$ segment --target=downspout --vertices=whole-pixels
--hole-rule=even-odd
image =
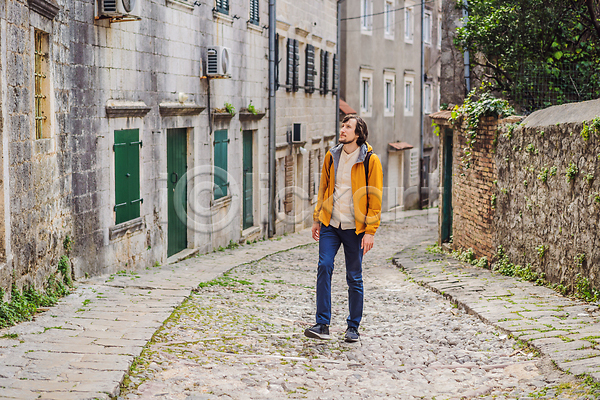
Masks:
[[[418,208],[422,210],[422,202],[423,196],[422,192],[423,188],[421,186],[423,179],[423,161],[424,127],[424,114],[423,110],[424,102],[425,66],[425,51],[424,36],[425,34],[424,25],[425,0],[421,1],[421,2],[421,63],[420,86],[420,146],[419,171],[418,194],[419,203]]]
[[[275,199],[276,189],[275,185],[276,163],[276,89],[275,74],[276,62],[275,58],[276,50],[276,0],[269,0],[269,109],[268,132],[268,147],[269,151],[268,158],[269,177],[268,200],[268,237],[273,237],[275,234]]]
[[[464,70],[466,93],[467,95],[471,91],[470,72],[470,58],[469,51],[465,49],[464,54]],[[463,27],[468,22],[469,16],[467,6],[468,8],[468,0],[463,0]]]
[[[341,47],[340,43],[341,33],[341,2],[344,0],[337,0],[337,37],[336,41],[337,45],[336,51],[337,55],[337,66],[338,80],[336,84],[335,120],[336,144],[339,140],[340,122],[339,120],[340,106],[340,96],[341,76],[340,78],[341,70],[341,53],[340,49]]]

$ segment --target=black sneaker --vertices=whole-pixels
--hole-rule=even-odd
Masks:
[[[312,327],[305,330],[304,333],[306,337],[317,339],[328,340],[330,339],[329,330],[329,329],[328,325],[322,324],[317,324]]]
[[[359,341],[359,334],[357,329],[352,327],[348,327],[345,334],[345,342],[347,342],[351,343]]]

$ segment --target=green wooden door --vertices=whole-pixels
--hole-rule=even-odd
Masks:
[[[168,257],[179,252],[187,247],[187,184],[185,175],[187,171],[187,131],[184,127],[180,129],[171,129],[167,130],[167,161],[168,213]]]
[[[443,212],[442,219],[441,236],[442,242],[449,242],[452,234],[452,181],[453,149],[453,133],[451,129],[445,128],[444,153],[444,166],[443,187],[442,208]]]
[[[253,164],[252,152],[253,142],[253,131],[244,131],[243,134],[243,230],[253,226],[253,184],[252,186],[253,170],[252,166]]]
[[[140,217],[140,204],[142,200],[140,196],[140,160],[139,156],[141,143],[138,129],[130,129],[126,130],[115,130],[114,135],[115,183],[115,223],[118,224]]]

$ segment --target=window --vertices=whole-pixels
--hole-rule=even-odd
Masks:
[[[366,117],[370,117],[373,105],[372,102],[373,97],[372,93],[373,79],[373,74],[372,70],[361,69],[360,78],[360,115]]]
[[[214,0],[216,1],[216,5],[215,7],[216,11],[227,15],[229,14],[229,0]]]
[[[384,116],[394,116],[395,92],[395,78],[394,74],[389,72],[385,72],[384,75]]]
[[[431,45],[432,41],[432,16],[431,11],[425,11],[423,21],[423,39],[425,44]]]
[[[440,16],[438,16],[438,22],[437,41],[437,45],[438,49],[441,49],[442,43],[442,17]]]
[[[372,34],[373,4],[373,0],[361,0],[361,30],[363,33]]]
[[[413,43],[414,21],[414,16],[413,7],[406,7],[405,10],[404,14],[405,24],[404,36],[406,44],[407,43]]]
[[[415,186],[419,184],[419,156],[420,156],[418,148],[410,149],[410,167],[409,186]]]
[[[313,93],[315,88],[315,77],[316,73],[315,62],[315,49],[313,45],[307,43],[305,53],[306,62],[305,73],[305,93]]]
[[[426,115],[431,113],[432,101],[432,88],[430,83],[426,83],[424,86],[423,101],[423,111]]]
[[[259,1],[257,0],[250,0],[250,3],[249,22],[255,25],[259,25]]]
[[[129,129],[127,130],[115,130],[114,135],[115,183],[115,223],[118,224],[140,217],[140,204],[143,200],[140,197],[140,181],[139,150],[142,143],[139,139],[139,129]]]
[[[229,183],[228,180],[228,144],[229,142],[227,130],[218,130],[214,132],[214,184],[213,188],[214,194],[214,200],[217,200],[223,197],[227,196]]]
[[[394,5],[393,1],[386,1],[385,4],[384,9],[385,33],[385,37],[389,39],[394,39]]]
[[[329,52],[327,51],[321,50],[320,54],[321,58],[320,71],[320,94],[327,94],[329,91]]]
[[[297,92],[299,89],[299,44],[298,40],[287,38],[287,60],[286,91],[291,92]]]
[[[35,121],[35,138],[39,139],[51,137],[50,124],[51,120],[50,103],[50,95],[49,62],[49,35],[42,31],[35,29],[34,34],[35,47],[34,56],[34,78],[35,91],[34,95]]]
[[[404,82],[404,116],[413,116],[414,100],[414,77],[405,77]]]

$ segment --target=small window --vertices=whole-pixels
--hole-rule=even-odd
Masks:
[[[217,12],[228,15],[229,13],[229,0],[215,0],[216,2],[215,8]]]
[[[384,116],[394,116],[394,107],[395,89],[394,91],[395,81],[394,76],[390,74],[385,74],[384,77]]]
[[[430,11],[425,11],[423,21],[423,28],[424,30],[423,35],[423,39],[425,44],[430,45],[432,44],[432,15]]]
[[[34,32],[35,47],[34,52],[34,81],[35,91],[34,95],[35,129],[35,138],[39,139],[51,137],[50,122],[51,124],[50,99],[49,59],[49,35],[42,31],[36,29]]]
[[[363,77],[362,79],[361,88],[361,112],[366,113],[370,112],[369,111],[371,106],[370,97],[371,83],[371,79],[367,77]]]
[[[228,144],[229,142],[227,130],[218,130],[214,132],[214,185],[213,189],[214,193],[214,200],[217,200],[223,197],[227,196],[229,183],[228,180]]]
[[[370,34],[372,32],[373,6],[373,0],[361,0],[361,32]]]
[[[385,34],[386,38],[390,39],[394,39],[394,3],[391,1],[386,1],[385,4],[384,12],[385,30]]]
[[[413,43],[414,21],[414,16],[413,7],[406,7],[404,12],[405,26],[404,34],[405,42],[409,43]]]
[[[257,0],[250,0],[250,3],[249,22],[255,25],[259,25],[259,1]]]
[[[423,111],[426,115],[431,113],[432,101],[432,88],[430,83],[426,83],[424,86]]]
[[[413,116],[414,100],[414,77],[405,77],[404,86],[404,112],[405,116]]]
[[[142,200],[140,196],[140,160],[139,155],[142,142],[139,139],[139,129],[129,129],[127,130],[115,130],[114,135],[115,182],[115,223],[118,224],[140,217],[140,204]]]
[[[313,45],[307,43],[305,53],[306,64],[305,67],[305,93],[313,93],[315,89],[315,77],[316,73],[315,62],[315,49]]]

